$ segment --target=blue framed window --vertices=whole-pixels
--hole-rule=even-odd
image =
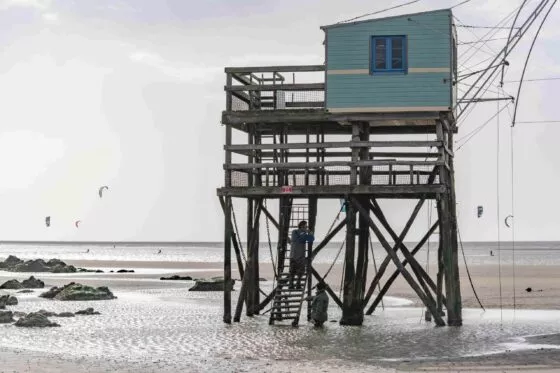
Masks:
[[[407,55],[406,36],[371,36],[371,62],[370,73],[377,73],[390,72],[393,73],[405,73],[407,70]]]

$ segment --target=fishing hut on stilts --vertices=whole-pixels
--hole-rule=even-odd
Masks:
[[[257,315],[268,307],[270,324],[288,321],[298,326],[303,303],[311,293],[313,284],[324,279],[314,267],[313,261],[337,233],[345,230],[342,297],[338,296],[326,279],[328,295],[342,310],[341,325],[361,325],[365,314],[371,314],[398,276],[402,275],[424,304],[436,325],[462,325],[453,157],[453,137],[456,130],[455,118],[456,36],[450,9],[440,10],[322,27],[325,33],[325,65],[307,66],[226,67],[226,107],[222,114],[225,137],[224,185],[217,190],[225,217],[224,248],[224,322],[240,321],[244,305],[248,316]],[[343,218],[327,234],[308,246],[304,289],[289,288],[289,236],[299,220],[307,220],[312,231],[316,230],[319,202],[324,199],[344,200]],[[260,220],[264,218],[269,229],[277,231],[276,244],[272,249],[275,278],[273,292],[265,293],[259,285]],[[437,203],[437,219],[413,248],[405,244],[407,234],[427,199]],[[411,201],[412,211],[401,231],[397,231],[388,221],[382,207],[383,199],[403,199]],[[415,257],[435,231],[439,234],[437,277],[431,278]],[[374,274],[368,274],[369,246],[372,238],[376,238],[387,252]],[[240,237],[232,202],[234,198],[246,200],[247,237]],[[231,292],[232,270],[232,248],[241,280],[239,292]],[[396,271],[385,273],[389,263],[395,264]],[[274,204],[278,207],[275,217],[268,208]],[[236,294],[237,301],[232,313],[232,294]]]

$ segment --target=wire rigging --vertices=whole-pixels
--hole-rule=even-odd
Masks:
[[[530,59],[531,54],[536,41],[541,30],[557,0],[554,0],[552,4],[543,18],[536,32],[532,42],[526,58],[517,92],[517,98],[514,109],[512,126],[514,126],[518,108],[519,101],[519,97],[521,92],[524,77],[528,63]]]
[[[469,2],[473,0],[466,0],[462,2],[455,5],[450,8],[451,9],[453,9]]]
[[[503,312],[502,289],[501,260],[501,248],[500,225],[501,221],[500,216],[500,152],[500,120],[499,113],[501,112],[500,107],[500,103],[498,100],[497,105],[497,116],[496,127],[497,131],[496,138],[496,198],[497,213],[496,215],[497,219],[498,259],[499,292],[500,304],[500,320],[503,324]]]
[[[355,20],[373,15],[379,14],[384,12],[402,7],[416,3],[420,1],[421,0],[415,0],[409,2],[398,5],[392,7],[377,11],[369,13],[364,14],[356,17],[338,22],[337,24],[345,23],[350,22]]]

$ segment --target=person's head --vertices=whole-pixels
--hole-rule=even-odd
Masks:
[[[318,283],[316,287],[317,291],[324,291],[326,288],[326,284],[322,281]]]
[[[307,222],[305,221],[300,221],[298,225],[298,228],[301,229],[306,229],[307,227]]]

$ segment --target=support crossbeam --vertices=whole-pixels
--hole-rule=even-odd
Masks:
[[[404,268],[397,255],[383,236],[383,235],[379,229],[375,224],[369,215],[368,211],[361,205],[358,202],[355,198],[351,197],[350,200],[354,207],[358,210],[360,214],[368,223],[370,227],[397,267],[403,276],[432,314],[437,325],[442,327],[445,323],[437,311],[435,302],[431,303],[425,294],[408,271]]]
[[[371,315],[398,276],[400,272],[397,269],[389,278],[381,290],[368,310],[367,309],[366,315]],[[419,243],[415,247],[410,254],[414,255],[422,248],[428,239],[439,225],[439,221],[436,222],[425,235]],[[403,267],[408,264],[408,260],[405,259],[403,262]],[[364,307],[368,304],[364,301]],[[436,295],[440,293],[436,290]]]

